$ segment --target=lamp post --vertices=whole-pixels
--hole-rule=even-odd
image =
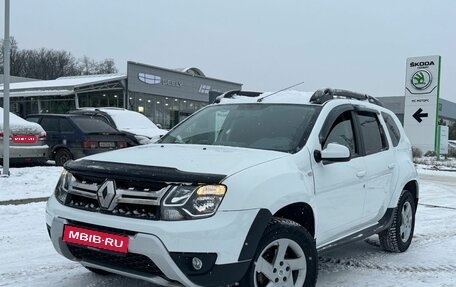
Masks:
[[[5,27],[3,48],[4,48],[3,54],[4,68],[4,77],[3,100],[3,108],[4,112],[3,119],[3,168],[2,177],[9,177],[9,149],[10,127],[9,119],[10,103],[9,95],[10,81],[10,37],[9,33],[10,15],[10,0],[5,0]]]

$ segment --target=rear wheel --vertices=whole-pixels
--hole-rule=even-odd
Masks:
[[[240,286],[263,287],[306,287],[315,286],[317,275],[317,254],[314,240],[307,230],[298,224],[290,220],[279,218],[274,218],[268,226],[260,242],[252,264],[244,278]]]
[[[389,228],[379,233],[379,238],[382,249],[392,252],[397,252],[397,253],[406,251],[410,245],[413,237],[415,222],[415,209],[416,211],[415,201],[412,195],[409,191],[404,191],[400,199],[397,207],[394,213],[394,217],[393,222]]]
[[[57,151],[55,155],[55,161],[56,165],[61,166],[62,166],[68,161],[72,159],[73,159],[73,157],[70,151],[64,148],[57,150]]]

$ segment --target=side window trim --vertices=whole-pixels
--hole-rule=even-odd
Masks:
[[[345,113],[349,113],[350,117],[350,123],[354,141],[354,147],[355,152],[354,153],[350,151],[350,159],[356,158],[361,156],[360,142],[359,135],[356,127],[354,111],[353,106],[349,105],[344,105],[342,109],[336,110],[335,108],[332,112],[334,112],[330,118],[331,112],[330,114],[324,124],[320,132],[320,139],[321,143],[320,144],[322,149],[328,138],[334,128],[333,127],[338,118]],[[323,139],[322,134],[327,134]],[[328,164],[325,161],[324,164]]]
[[[335,108],[329,113],[320,131],[319,135],[319,139],[320,145],[324,145],[323,144],[330,132],[333,124],[339,116],[343,114],[345,112],[354,110],[353,106],[349,104],[345,104],[347,105],[342,105]]]
[[[358,113],[355,110],[351,112],[353,124],[354,131],[355,135],[354,136],[358,144],[358,156],[362,157],[366,155],[366,150],[364,144],[364,142],[362,138],[362,134],[359,120],[357,116]]]

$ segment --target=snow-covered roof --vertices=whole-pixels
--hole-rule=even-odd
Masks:
[[[73,93],[75,91],[72,89],[60,89],[44,90],[40,90],[36,89],[38,90],[32,90],[16,91],[12,91],[10,94],[11,97],[17,97],[36,96],[63,96],[68,95]],[[3,92],[0,92],[0,97],[3,97]]]
[[[65,88],[66,87],[71,88],[70,92],[75,88],[90,85],[111,81],[126,79],[128,77],[124,74],[105,74],[101,75],[94,75],[80,76],[64,77],[58,78],[54,80],[43,80],[23,82],[13,83],[10,84],[10,91],[31,90],[48,90]],[[0,90],[3,91],[3,85],[4,84],[0,85]]]

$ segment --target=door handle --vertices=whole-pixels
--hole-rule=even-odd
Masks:
[[[360,171],[356,173],[356,175],[358,178],[362,178],[366,175],[366,171]]]
[[[391,163],[388,165],[388,169],[394,169],[396,165],[395,163]]]

